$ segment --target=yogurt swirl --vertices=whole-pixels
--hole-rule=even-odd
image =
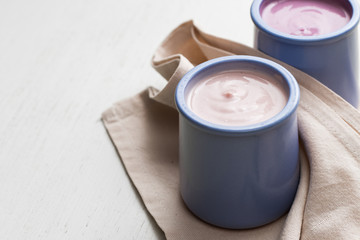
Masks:
[[[270,26],[284,33],[299,36],[313,36],[327,34],[340,29],[350,21],[351,15],[344,5],[338,0],[327,1],[321,0],[275,0],[271,1],[265,2],[261,8],[261,15],[264,21]]]
[[[288,94],[278,81],[269,75],[258,72],[253,72],[246,70],[232,70],[218,73],[207,77],[198,81],[191,89],[187,97],[187,104],[194,113],[205,120],[217,124],[231,126],[243,126],[253,124],[264,121],[274,116],[283,109],[287,102]]]

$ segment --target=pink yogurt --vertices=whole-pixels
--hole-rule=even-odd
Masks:
[[[232,70],[214,74],[200,80],[191,88],[186,100],[187,104],[194,113],[203,119],[216,124],[231,126],[243,126],[258,123],[266,120],[274,116],[282,110],[286,104],[288,99],[288,94],[278,81],[269,75],[258,72],[252,72],[245,70]]]
[[[267,24],[275,29],[288,34],[300,36],[313,36],[331,33],[340,29],[350,21],[351,13],[348,8],[346,8],[341,0],[283,0],[276,0],[272,1],[265,1],[261,8],[261,15],[263,19]]]

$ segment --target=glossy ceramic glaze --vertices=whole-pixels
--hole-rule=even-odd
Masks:
[[[261,5],[273,0],[254,0],[251,9],[251,16],[253,21],[256,26],[255,35],[255,47],[261,51],[267,54],[291,65],[311,75],[337,93],[354,106],[357,107],[359,102],[358,83],[358,40],[357,27],[359,20],[359,7],[356,0],[335,0],[341,2],[348,10],[351,14],[351,19],[345,26],[340,29],[330,33],[316,36],[295,36],[281,32],[267,25],[261,16]]]
[[[180,158],[180,185],[181,195],[185,203],[192,212],[200,218],[209,223],[222,227],[236,229],[243,229],[257,227],[275,220],[288,211],[293,201],[297,188],[299,178],[298,143],[298,133],[296,111],[299,100],[299,88],[294,78],[286,69],[271,61],[260,58],[248,56],[231,56],[214,59],[199,65],[185,75],[178,84],[175,96],[176,104],[179,112]],[[276,78],[287,89],[289,96],[287,104],[281,112],[273,117],[260,123],[244,126],[228,126],[215,124],[202,119],[192,112],[186,102],[187,95],[192,86],[201,79],[216,72],[235,69],[243,69],[262,72]]]

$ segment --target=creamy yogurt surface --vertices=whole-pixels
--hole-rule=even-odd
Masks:
[[[262,19],[270,26],[279,31],[289,34],[299,36],[316,36],[331,33],[340,29],[346,25],[350,21],[351,15],[348,9],[344,6],[344,2],[340,0],[275,0],[273,1],[267,1],[262,4],[260,11]]]
[[[288,93],[274,77],[261,72],[254,72],[246,70],[232,70],[230,71],[225,71],[210,75],[200,80],[195,84],[190,89],[186,99],[188,107],[197,115],[204,120],[217,124],[229,126],[243,126],[258,123],[266,120],[274,116],[284,108],[288,99]]]

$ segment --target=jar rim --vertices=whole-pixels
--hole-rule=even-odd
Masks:
[[[267,0],[254,0],[251,6],[250,12],[252,20],[258,29],[266,33],[283,41],[288,42],[294,42],[306,44],[307,43],[312,43],[328,41],[332,41],[345,36],[351,32],[355,29],[359,22],[360,17],[360,13],[359,6],[356,0],[347,0],[351,7],[352,14],[349,22],[343,27],[331,33],[313,36],[298,36],[285,33],[271,27],[262,19],[261,14],[261,5]]]
[[[183,76],[183,77],[178,84],[175,93],[175,102],[178,110],[186,119],[196,126],[200,127],[207,130],[223,133],[237,134],[254,133],[260,131],[264,131],[279,125],[291,116],[296,111],[300,98],[300,90],[297,81],[289,71],[280,65],[270,60],[253,56],[235,55],[233,56],[220,57],[205,62],[195,67]],[[229,126],[212,123],[201,118],[194,113],[188,106],[186,100],[186,88],[191,80],[200,73],[208,70],[215,66],[222,64],[236,63],[240,63],[242,62],[250,63],[263,68],[268,68],[280,75],[286,83],[289,91],[288,100],[284,108],[274,116],[264,121],[244,126]]]

